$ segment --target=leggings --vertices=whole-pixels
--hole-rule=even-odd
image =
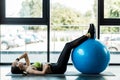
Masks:
[[[57,63],[52,63],[50,64],[52,72],[52,74],[64,74],[67,68],[67,66],[69,59],[72,49],[76,47],[88,39],[88,37],[83,35],[83,36],[80,37],[70,42],[66,43],[58,59]]]

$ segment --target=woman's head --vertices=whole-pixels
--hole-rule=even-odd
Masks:
[[[23,70],[20,70],[20,68],[16,66],[12,66],[11,68],[11,72],[14,74],[23,74]]]
[[[24,64],[20,62],[17,63],[17,64],[11,67],[11,72],[14,74],[23,74],[24,68]]]

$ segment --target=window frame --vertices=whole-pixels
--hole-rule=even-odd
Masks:
[[[48,24],[49,20],[49,14],[48,16],[49,10],[48,9],[49,5],[48,7],[49,2],[48,1],[50,0],[43,0],[43,1],[42,5],[43,3],[42,8],[43,8],[42,11],[43,9],[42,13],[43,11],[42,18],[6,18],[5,15],[5,0],[0,0],[0,6],[1,4],[0,9],[0,17],[1,21],[0,19],[0,24],[20,24],[20,25],[24,24],[28,24],[31,25],[29,24],[34,25],[34,24],[37,25],[44,25]]]
[[[98,18],[99,22],[99,25],[120,25],[120,19],[116,18],[104,18],[104,0],[98,0],[99,5],[98,3],[98,11],[99,9],[98,14],[99,20]]]

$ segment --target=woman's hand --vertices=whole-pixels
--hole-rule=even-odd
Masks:
[[[29,55],[25,52],[23,55],[24,55],[24,59],[25,58]]]
[[[26,65],[29,66],[30,64],[30,62],[27,52],[23,53],[19,58],[19,60],[24,58],[26,62]]]
[[[18,59],[22,59],[27,57],[28,55],[26,52],[25,53],[21,55]]]

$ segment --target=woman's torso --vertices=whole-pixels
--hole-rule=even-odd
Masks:
[[[52,73],[52,71],[50,65],[46,63],[45,62],[42,66],[42,70],[37,69],[35,66],[31,65],[26,68],[26,72],[29,73],[29,71],[35,70],[40,71],[41,71],[46,67],[44,66],[49,66],[47,70],[47,73]]]

